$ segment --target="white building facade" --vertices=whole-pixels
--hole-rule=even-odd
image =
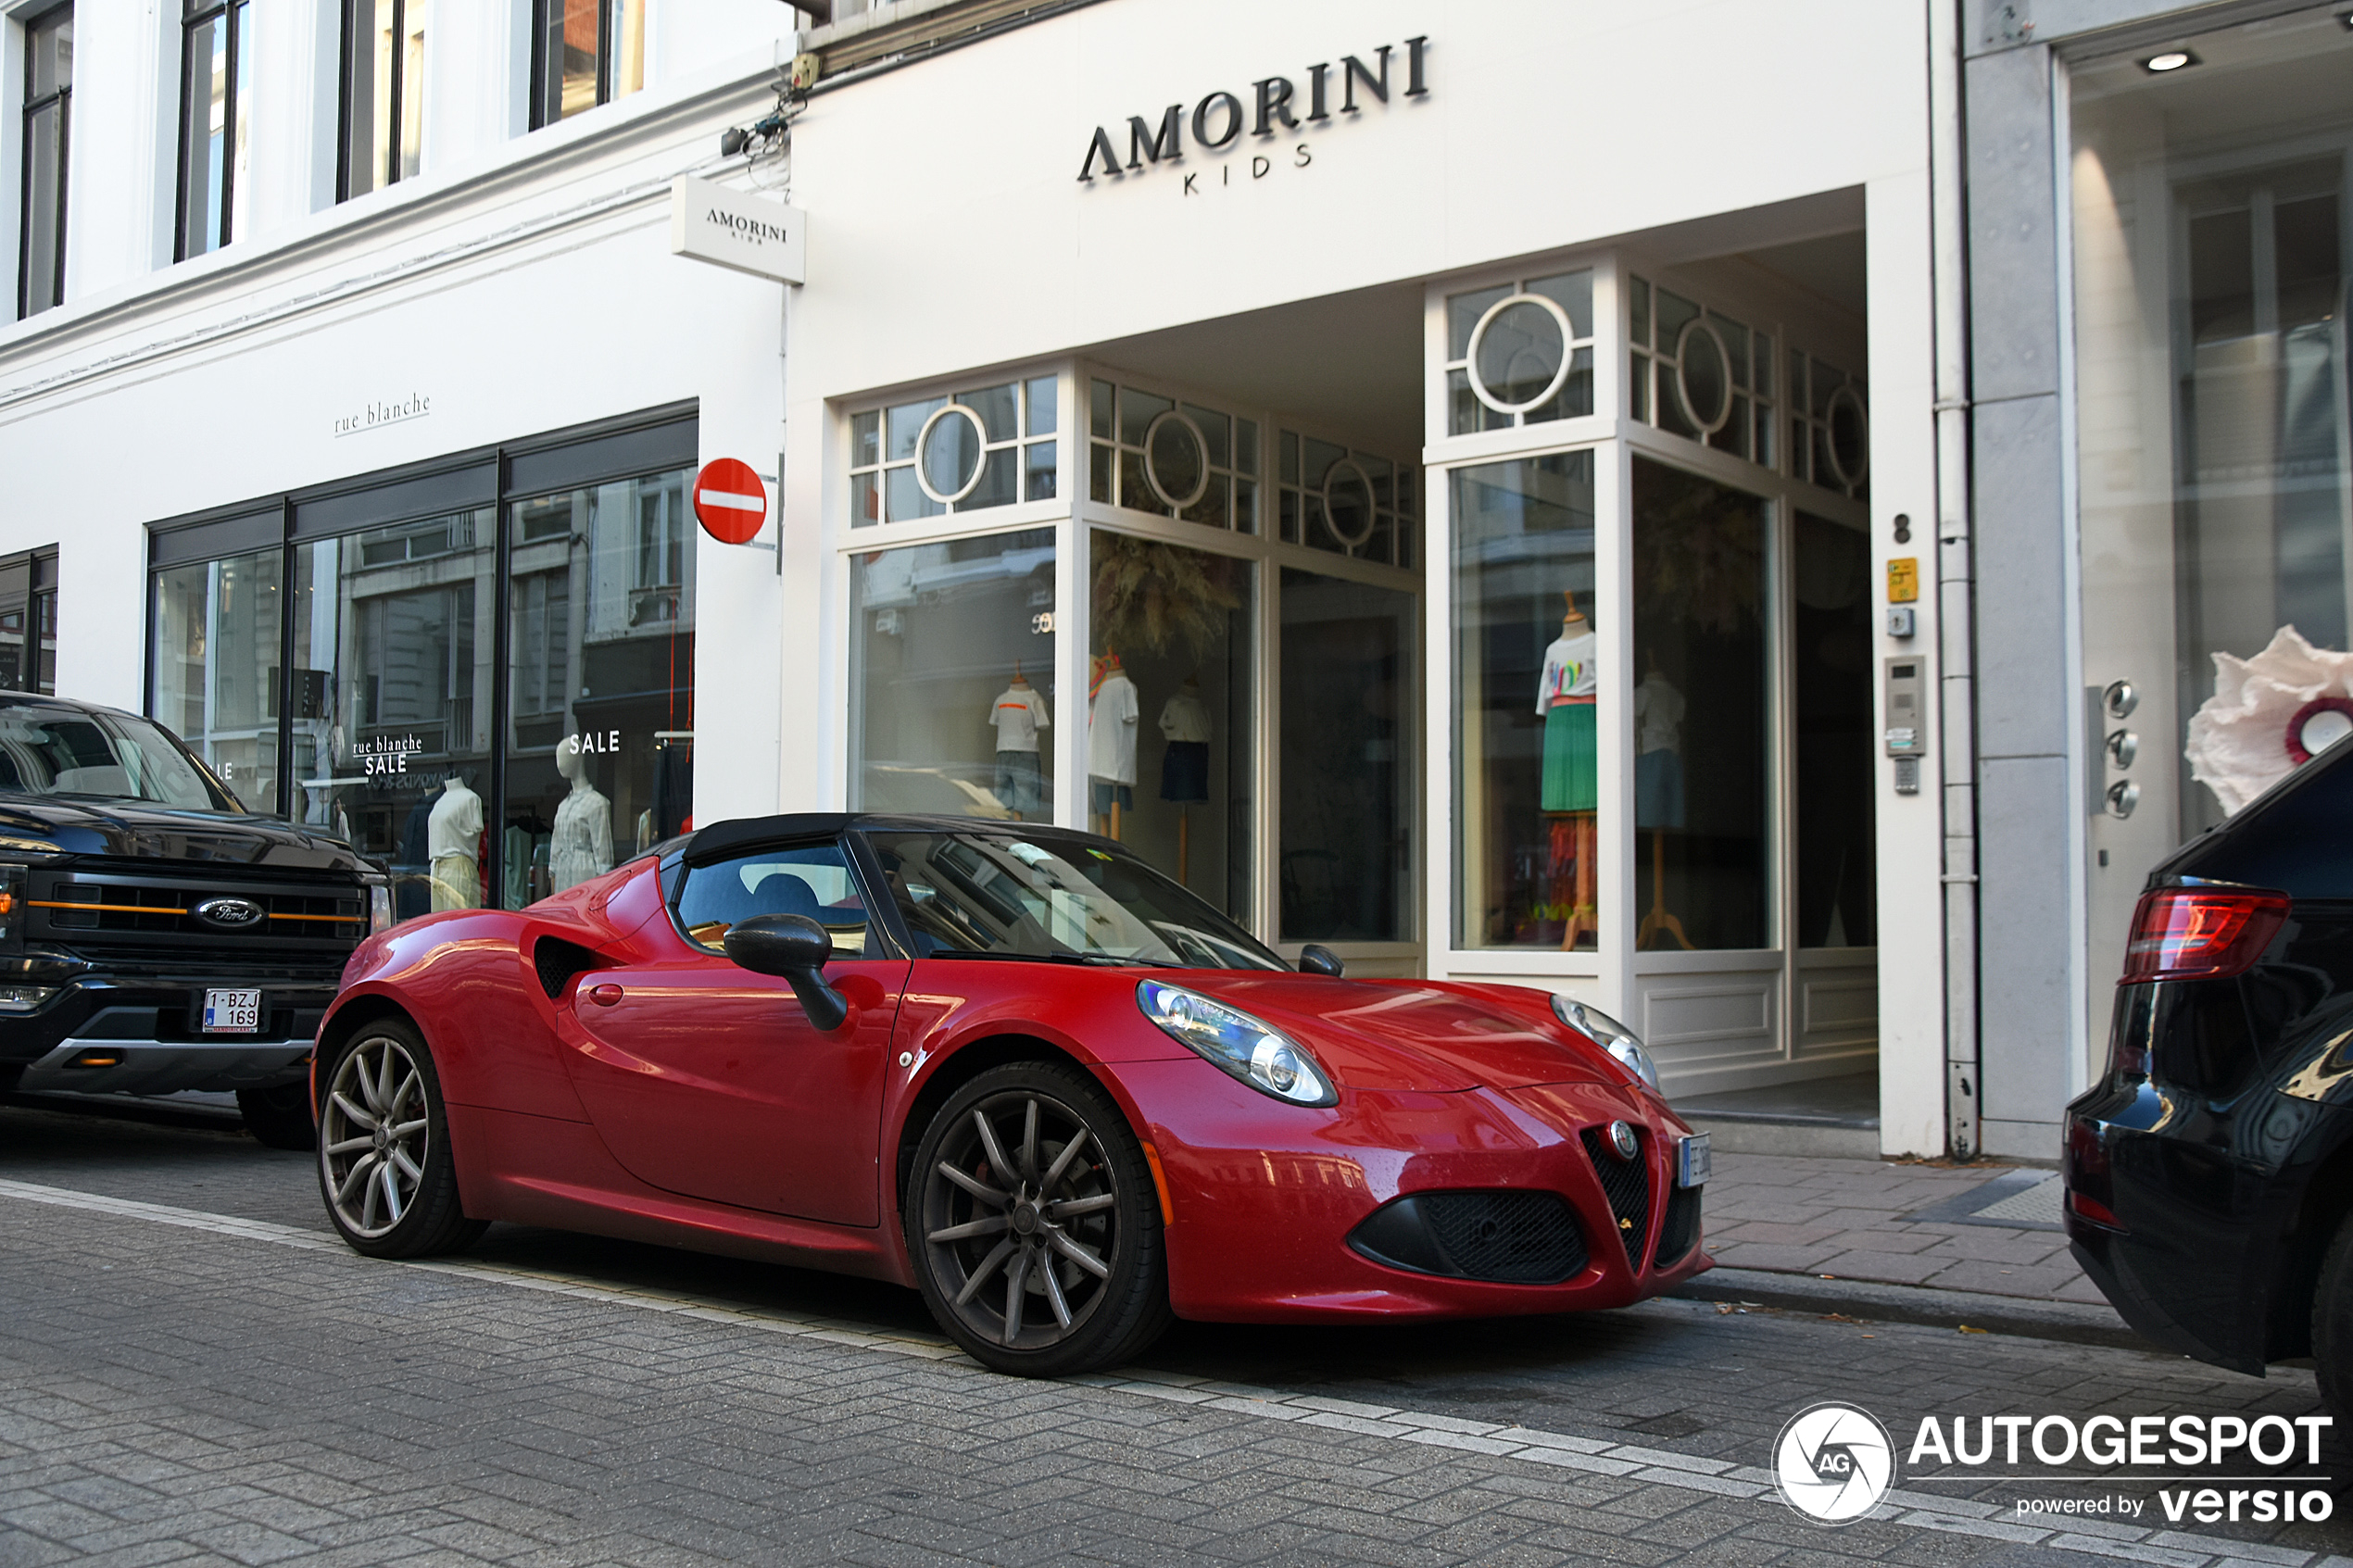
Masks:
[[[702,820],[789,809],[946,811],[1102,831],[1286,950],[1328,946],[1357,972],[1515,982],[1577,994],[1642,1030],[1681,1100],[1842,1126],[1884,1152],[2051,1156],[2060,1104],[2092,1070],[2128,896],[2183,808],[2113,815],[2080,694],[2109,680],[2100,640],[2173,588],[2100,596],[2076,387],[2081,191],[2062,201],[2071,81],[2135,84],[2163,12],[2083,0],[2049,27],[1939,4],[1625,5],[927,0],[820,17],[762,0],[229,0],[126,8],[0,3],[0,166],[19,311],[0,347],[0,681],[149,710],[192,741],[249,803],[349,837],[396,869],[404,910],[536,898]],[[805,283],[716,268],[671,253],[672,189],[690,174],[807,223]],[[767,521],[746,546],[695,527],[693,473],[724,457],[761,476]],[[454,779],[485,802],[471,859],[434,853],[422,823]],[[2336,27],[2324,10],[2255,6],[2231,25]],[[2317,163],[2265,200],[2305,200],[2326,184]]]

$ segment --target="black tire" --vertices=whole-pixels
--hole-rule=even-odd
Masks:
[[[294,1084],[267,1088],[238,1090],[235,1097],[248,1133],[267,1148],[308,1152],[316,1147],[316,1129],[307,1084]]]
[[[1138,1139],[1110,1097],[1085,1073],[1063,1064],[1033,1061],[991,1068],[957,1090],[924,1131],[904,1197],[902,1218],[913,1273],[935,1321],[974,1359],[998,1372],[1034,1377],[1066,1376],[1115,1365],[1141,1352],[1171,1322],[1162,1218],[1157,1191]]]
[[[2353,1215],[2341,1222],[2324,1252],[2314,1294],[2310,1335],[2318,1388],[2324,1403],[2340,1424],[2353,1422]]]
[[[321,1190],[330,1219],[347,1244],[365,1256],[410,1259],[460,1249],[473,1243],[487,1226],[464,1215],[458,1193],[444,1099],[430,1050],[416,1031],[403,1021],[385,1020],[368,1022],[333,1050],[321,1067],[318,1140]]]

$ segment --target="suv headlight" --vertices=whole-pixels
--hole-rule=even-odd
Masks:
[[[1144,1015],[1161,1029],[1227,1073],[1273,1098],[1304,1106],[1331,1106],[1339,1098],[1327,1075],[1307,1050],[1266,1023],[1244,1012],[1191,991],[1148,979],[1138,985],[1138,1003]]]
[[[1556,992],[1552,998],[1553,1010],[1561,1022],[1593,1039],[1655,1093],[1662,1093],[1656,1067],[1639,1036],[1605,1012]]]
[[[394,905],[391,887],[384,882],[370,882],[366,886],[368,897],[370,935],[378,935],[391,928],[394,923]]]
[[[0,1013],[31,1012],[46,1003],[56,993],[56,987],[11,985],[0,985]]]

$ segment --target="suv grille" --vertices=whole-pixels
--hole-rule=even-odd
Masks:
[[[1661,1233],[1655,1265],[1664,1269],[1680,1261],[1697,1242],[1701,1231],[1702,1188],[1677,1188],[1670,1193],[1662,1220]]]
[[[1586,1128],[1579,1135],[1604,1188],[1629,1262],[1639,1270],[1646,1240],[1649,1208],[1649,1178],[1647,1163],[1639,1151],[1634,1160],[1622,1160],[1610,1149],[1602,1128]]]
[[[368,915],[359,897],[292,893],[257,893],[241,895],[264,909],[265,922],[247,932],[225,932],[198,921],[191,911],[209,895],[206,890],[69,882],[56,886],[48,898],[29,900],[32,908],[45,909],[51,929],[61,932],[174,933],[206,936],[355,937],[365,935]]]

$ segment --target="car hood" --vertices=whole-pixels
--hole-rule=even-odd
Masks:
[[[1251,1013],[1308,1047],[1340,1085],[1357,1089],[1455,1091],[1482,1086],[1506,1089],[1547,1084],[1622,1082],[1622,1076],[1602,1063],[1600,1050],[1554,1019],[1542,994],[1527,988],[1414,981],[1361,981],[1290,975],[1196,974],[1165,977]]]
[[[173,809],[132,803],[0,793],[0,854],[44,852],[132,859],[197,861],[300,870],[362,871],[366,864],[342,841],[304,833],[274,819],[247,814]]]

